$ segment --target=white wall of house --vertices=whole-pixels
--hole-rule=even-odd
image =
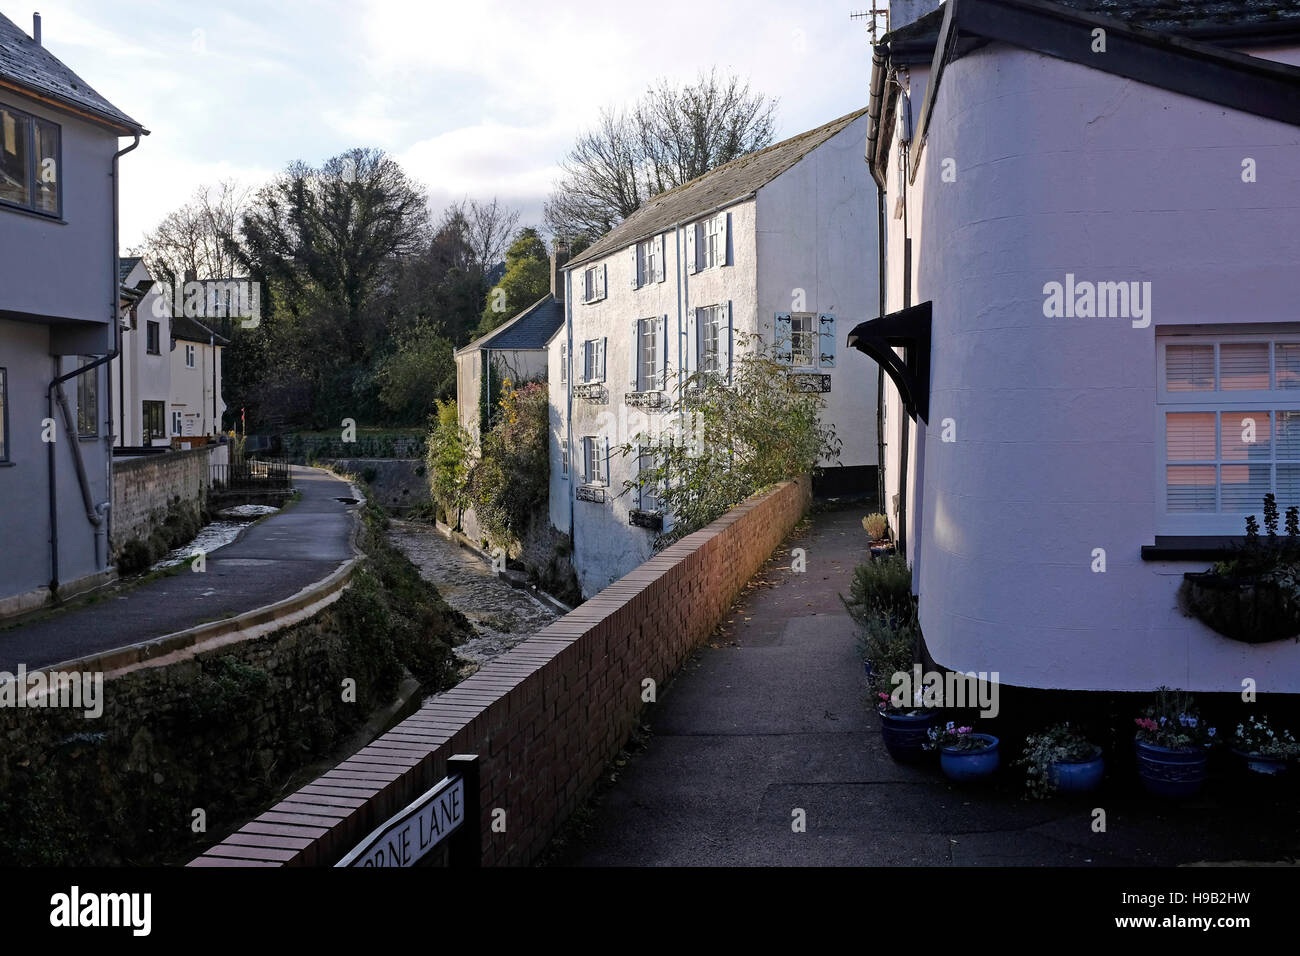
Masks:
[[[171,364],[170,348],[172,343],[169,305],[154,287],[135,306],[122,333],[122,354],[113,363],[113,396],[114,420],[117,424],[118,445],[134,446],[167,445],[167,437],[149,440],[143,434],[143,401],[158,401],[167,406],[170,396]],[[149,279],[149,274],[143,263],[138,263],[123,283],[129,289]],[[157,323],[157,352],[151,353],[148,348],[148,324]],[[170,437],[169,421],[164,421]]]
[[[939,664],[959,671],[998,671],[1006,683],[1035,687],[1145,691],[1163,683],[1200,691],[1238,691],[1248,676],[1265,692],[1300,692],[1300,644],[1245,645],[1222,637],[1177,610],[1176,593],[1185,571],[1203,570],[1209,562],[1143,562],[1139,550],[1167,528],[1158,333],[1280,331],[1298,338],[1295,263],[1300,260],[1300,132],[1297,128],[1019,49],[993,44],[948,65],[910,207],[917,302],[935,301],[930,427],[914,443],[910,472],[924,490],[910,502],[920,527],[911,537],[926,644]],[[1136,329],[1127,318],[1049,318],[1044,315],[1044,284],[1064,281],[1068,272],[1082,281],[1150,281],[1151,325]],[[898,308],[898,256],[891,256],[890,309]],[[955,158],[957,181],[940,182],[940,163]],[[1242,160],[1257,161],[1257,182],[1242,182]],[[952,419],[957,440],[941,441],[942,420]],[[1097,549],[1105,549],[1105,572],[1094,571]],[[890,218],[891,252],[899,224]],[[890,402],[891,433],[899,413]]]
[[[221,359],[222,347],[178,338],[170,355],[171,383],[166,426],[169,435],[213,435],[219,432],[226,405],[221,396]],[[187,345],[193,349],[193,355],[188,354]],[[214,411],[214,386],[216,391],[215,416]]]
[[[756,271],[759,324],[765,341],[772,342],[774,315],[794,312],[833,316],[833,322],[821,323],[828,331],[807,371],[830,375],[831,383],[824,419],[834,424],[842,445],[836,464],[848,467],[877,465],[875,365],[859,353],[847,351],[843,343],[849,331],[860,322],[876,317],[878,302],[878,269],[875,188],[862,155],[869,118],[864,114],[758,191],[756,202]]]
[[[564,534],[569,534],[572,461],[565,462],[568,438],[567,427],[567,372],[564,361],[567,356],[567,326],[562,326],[549,340],[547,352],[548,412],[550,430],[549,443],[549,517],[552,527]]]

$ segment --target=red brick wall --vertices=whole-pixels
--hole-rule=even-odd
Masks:
[[[377,827],[443,778],[448,756],[459,753],[480,755],[483,859],[484,865],[527,865],[542,852],[557,829],[585,799],[604,768],[628,738],[642,713],[642,681],[651,677],[659,687],[714,630],[743,587],[806,512],[811,496],[807,480],[787,483],[747,501],[706,528],[683,539],[430,703],[339,765],[207,851],[189,865],[332,865]],[[493,810],[505,810],[505,832],[492,832]]]

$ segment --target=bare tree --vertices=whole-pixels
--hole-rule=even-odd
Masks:
[[[143,257],[156,280],[181,282],[188,274],[201,279],[230,277],[237,273],[239,266],[239,229],[249,205],[250,190],[229,178],[213,186],[204,186],[198,189],[187,203],[169,214],[130,253]]]
[[[712,70],[691,84],[677,86],[664,79],[651,86],[630,111],[602,109],[595,127],[581,135],[561,165],[562,174],[544,208],[545,224],[559,240],[593,241],[628,216],[656,194],[677,187],[733,159],[770,144],[774,137],[776,100],[754,92],[734,75],[720,77]]]
[[[464,236],[480,274],[485,274],[494,266],[503,260],[507,248],[516,229],[520,215],[519,211],[508,207],[495,196],[489,201],[466,200],[453,205],[447,213],[458,213],[464,224]]]

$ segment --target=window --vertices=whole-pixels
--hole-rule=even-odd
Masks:
[[[584,292],[584,302],[593,302],[606,298],[606,271],[605,266],[601,264],[586,269],[583,274]]]
[[[5,106],[0,106],[0,203],[52,216],[59,216],[61,211],[59,169],[61,159],[60,126]]]
[[[568,440],[564,438],[560,439],[561,461],[561,477],[567,480],[569,475],[569,453]]]
[[[605,338],[586,340],[583,346],[583,382],[603,382],[605,378]]]
[[[161,401],[142,401],[143,438],[146,443],[156,438],[167,438],[164,426],[165,420],[165,403]]]
[[[0,367],[0,462],[9,462],[9,435],[7,389],[7,369]]]
[[[697,319],[700,340],[699,351],[699,370],[704,373],[717,372],[723,370],[722,357],[722,335],[724,331],[722,306],[713,305],[697,309]]]
[[[777,313],[775,317],[775,342],[778,359],[796,369],[832,369],[835,364],[835,316],[830,314],[804,313]]]
[[[183,435],[183,413],[179,410],[173,410],[171,414],[171,431],[172,435]]]
[[[146,328],[146,349],[149,354],[156,355],[160,355],[160,324],[155,321],[147,321]]]
[[[658,235],[633,246],[632,285],[634,289],[646,285],[665,281],[665,240],[663,235]]]
[[[1158,340],[1159,371],[1158,420],[1162,492],[1159,497],[1159,526],[1165,533],[1242,535],[1246,515],[1262,515],[1264,494],[1274,493],[1280,511],[1300,503],[1300,337],[1278,338],[1266,335],[1192,336],[1168,335]]]
[[[584,479],[585,483],[593,485],[606,485],[608,480],[607,467],[607,441],[598,437],[590,436],[583,438],[585,472]]]
[[[638,509],[647,512],[658,512],[662,508],[657,492],[657,484],[649,478],[657,466],[655,457],[647,446],[639,446],[638,467],[638,473],[641,479],[638,485]]]
[[[633,384],[636,391],[649,391],[661,388],[664,383],[663,348],[666,343],[664,332],[665,326],[664,319],[658,317],[638,320],[635,325]]]
[[[185,344],[185,364],[187,368],[195,368],[196,345],[191,344]]]
[[[77,414],[78,436],[82,438],[92,438],[98,436],[98,387],[99,369],[84,373],[77,378],[78,395]],[[92,357],[82,356],[79,360],[79,367],[83,368],[96,360]]]
[[[562,384],[568,382],[568,349],[567,344],[562,344],[560,351],[560,380]]]

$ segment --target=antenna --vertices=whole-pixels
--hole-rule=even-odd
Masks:
[[[872,44],[875,45],[883,35],[889,31],[889,10],[887,0],[872,0],[872,6],[870,10],[857,11],[850,14],[850,19],[856,20],[870,18],[869,29]]]

